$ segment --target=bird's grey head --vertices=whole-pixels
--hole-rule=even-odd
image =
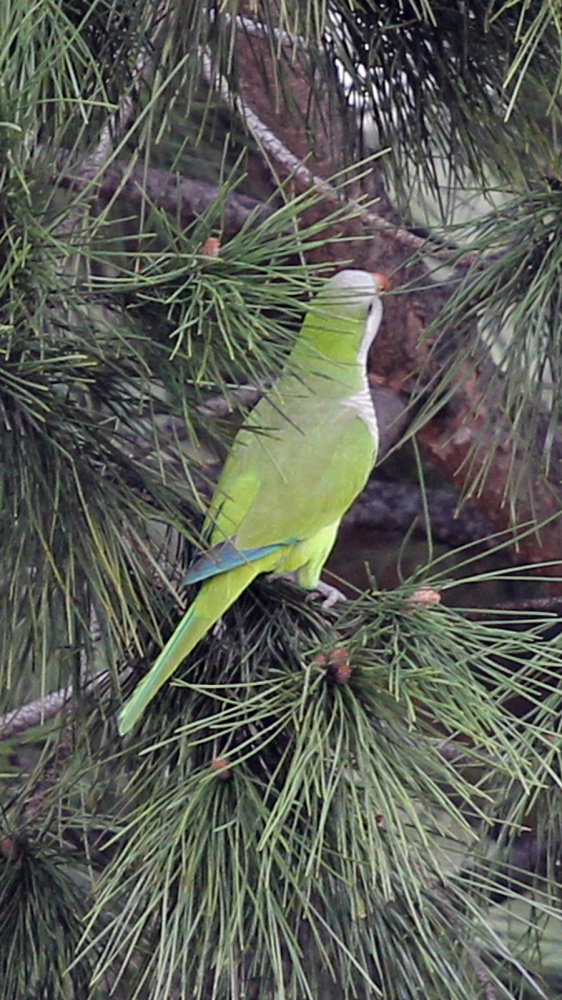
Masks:
[[[351,295],[355,294],[378,295],[382,290],[381,277],[373,273],[357,269],[345,269],[340,271],[330,278],[326,283],[325,288],[345,295],[348,291]]]
[[[360,314],[363,310],[366,315],[377,302],[380,308],[379,319],[382,312],[379,295],[383,289],[385,280],[382,276],[362,270],[346,269],[339,272],[329,279],[318,294],[318,298],[323,304],[330,304],[337,308],[338,306],[344,311],[349,310]]]
[[[341,315],[351,314],[356,317],[360,316],[366,323],[364,340],[361,346],[361,355],[366,354],[378,330],[382,318],[383,308],[379,293],[387,287],[388,283],[384,276],[362,270],[346,269],[339,272],[327,281],[323,289],[318,293],[317,302],[323,312],[331,312]]]

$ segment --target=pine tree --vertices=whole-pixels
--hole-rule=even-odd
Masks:
[[[131,2],[40,0],[32,7],[8,0],[1,7],[0,355],[1,631],[0,993],[5,1000],[184,1000],[280,1000],[365,998],[459,1000],[556,996],[561,988],[559,890],[562,827],[559,597],[562,572],[561,488],[562,248],[560,136],[560,9],[556,1],[284,0]],[[289,582],[259,579],[198,647],[126,740],[117,737],[116,712],[181,616],[184,570],[201,544],[205,502],[240,417],[275,376],[297,332],[307,298],[333,270],[349,264],[388,275],[384,325],[373,349],[371,379],[383,440],[382,467],[348,518],[350,528],[402,526],[404,557],[422,531],[425,553],[382,589],[376,551],[369,554],[372,578],[352,599],[326,611]],[[391,452],[403,481],[385,472]]]

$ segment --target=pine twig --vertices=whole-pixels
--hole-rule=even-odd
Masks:
[[[74,707],[71,703],[74,695],[74,685],[69,685],[18,707],[0,717],[0,740],[6,739],[45,723],[64,711],[67,716],[73,715]],[[96,674],[92,672],[85,647],[80,654],[80,675],[84,683],[82,690],[88,692],[100,686],[109,679],[109,671],[104,671]],[[90,636],[93,644],[100,640],[100,627],[98,617],[93,607],[90,619]]]
[[[58,715],[71,699],[73,692],[72,686],[68,686],[45,696],[22,705],[0,717],[0,739],[6,739],[42,724]]]
[[[16,708],[0,717],[0,739],[6,739],[45,723],[64,711],[67,716],[71,716],[75,707],[71,704],[74,694],[74,685],[69,685],[43,697],[24,704]],[[101,686],[109,680],[109,671],[104,671],[93,676],[83,690],[90,691]]]

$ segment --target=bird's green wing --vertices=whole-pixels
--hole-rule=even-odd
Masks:
[[[213,546],[230,539],[241,552],[266,546],[289,544],[307,538],[340,519],[366,482],[375,458],[376,442],[364,421],[347,405],[310,398],[299,400],[298,411],[292,420],[290,405],[283,414],[264,399],[252,414],[252,422],[239,432],[215,491],[212,514],[213,528],[211,539]]]

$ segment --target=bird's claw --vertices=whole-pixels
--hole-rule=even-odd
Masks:
[[[324,610],[333,606],[340,601],[347,601],[346,595],[337,588],[320,580],[309,594],[307,599],[314,599],[318,596],[322,597],[321,606]]]

